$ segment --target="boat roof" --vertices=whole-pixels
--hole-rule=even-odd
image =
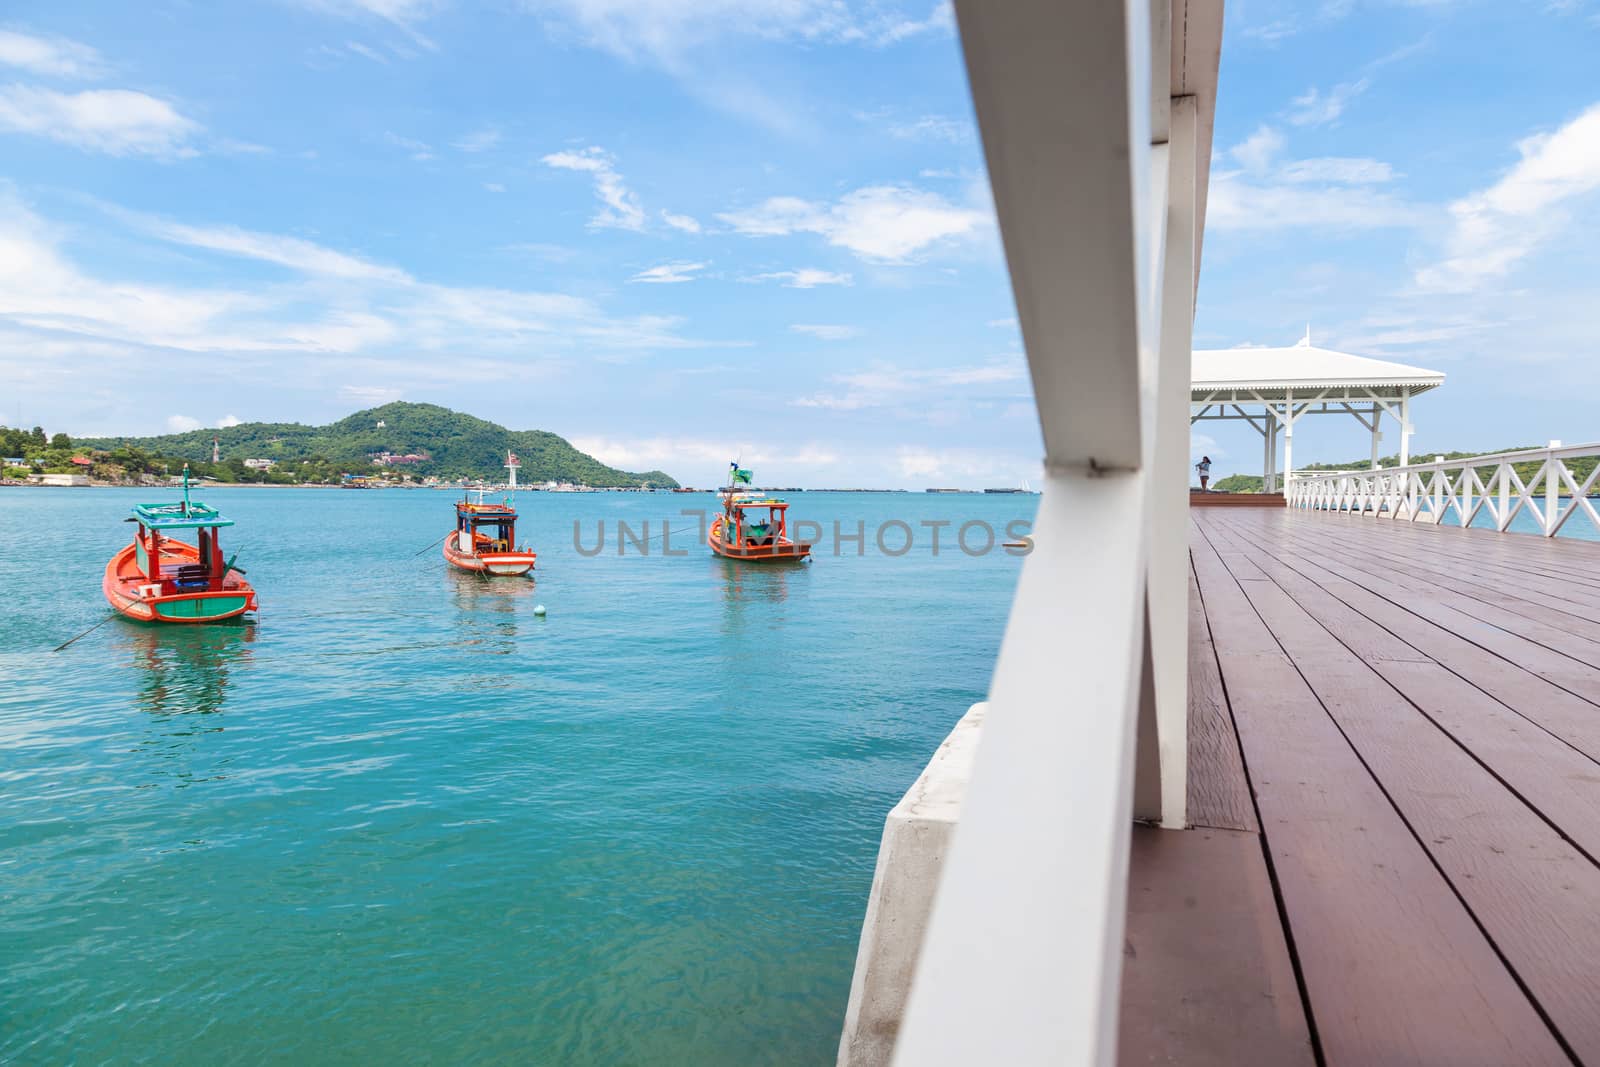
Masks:
[[[735,508],[777,507],[784,508],[788,506],[787,502],[779,498],[763,496],[759,497],[735,497],[730,501],[730,505]]]
[[[158,530],[208,528],[234,525],[233,521],[224,517],[215,509],[198,502],[151,503],[135,505],[131,510],[139,522],[148,528]]]
[[[480,516],[488,518],[503,518],[508,517],[515,518],[517,513],[514,508],[507,504],[497,503],[478,503],[461,501],[456,504],[458,513]]]

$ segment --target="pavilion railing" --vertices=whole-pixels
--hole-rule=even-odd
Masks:
[[[1287,506],[1310,510],[1349,512],[1409,521],[1466,526],[1478,525],[1481,516],[1498,532],[1508,531],[1519,514],[1527,514],[1542,535],[1554,538],[1574,515],[1583,514],[1595,532],[1600,535],[1600,513],[1591,500],[1600,472],[1600,443],[1564,447],[1553,441],[1548,448],[1522,450],[1364,471],[1296,472],[1286,487]]]

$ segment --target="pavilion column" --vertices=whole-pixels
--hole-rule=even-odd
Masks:
[[[1401,397],[1399,465],[1403,467],[1409,464],[1409,455],[1411,439],[1413,430],[1409,412],[1410,392],[1409,389],[1402,391]]]
[[[1378,403],[1374,402],[1371,413],[1372,414],[1371,431],[1372,440],[1371,445],[1371,470],[1379,470],[1380,450],[1382,435],[1380,428],[1382,409]]]
[[[1292,476],[1292,448],[1293,428],[1295,419],[1292,390],[1286,390],[1283,425],[1284,443],[1283,483],[1286,490],[1289,480]]]
[[[1269,406],[1264,416],[1263,477],[1263,492],[1274,492],[1274,469],[1276,445],[1276,418]]]

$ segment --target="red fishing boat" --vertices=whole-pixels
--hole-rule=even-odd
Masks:
[[[786,514],[788,503],[763,493],[737,491],[737,484],[751,482],[751,472],[732,463],[729,484],[723,492],[724,512],[713,520],[708,533],[708,545],[716,555],[733,560],[768,563],[806,561],[811,551],[811,543],[794,541],[788,535]]]
[[[137,523],[133,543],[115,554],[104,569],[103,592],[113,609],[134,620],[170,623],[203,623],[232,618],[258,609],[255,592],[231,557],[224,561],[219,542],[219,529],[234,524],[214,509],[189,499],[188,468],[184,467],[183,502],[136,505],[128,521]],[[175,531],[195,530],[195,545],[169,536]]]
[[[485,491],[479,490],[477,501],[462,500],[456,504],[456,527],[444,540],[443,555],[450,564],[462,570],[486,576],[520,576],[532,571],[536,562],[536,554],[525,547],[518,548],[515,535],[517,513],[512,504],[513,496],[508,495],[504,503],[484,502]],[[515,455],[508,452],[509,490],[514,495],[519,463]]]

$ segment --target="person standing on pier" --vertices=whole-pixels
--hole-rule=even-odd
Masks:
[[[1208,491],[1209,474],[1211,463],[1209,456],[1202,456],[1202,459],[1195,465],[1199,478],[1201,491]]]

